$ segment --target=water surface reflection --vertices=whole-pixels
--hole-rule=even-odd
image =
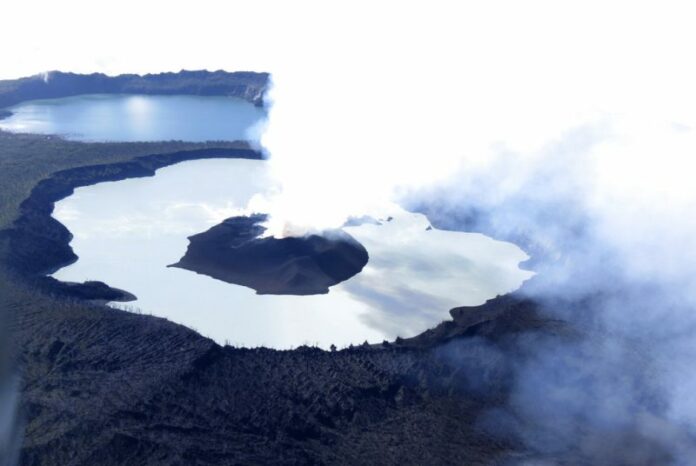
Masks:
[[[99,280],[134,293],[139,299],[133,304],[145,311],[191,327],[219,342],[250,346],[264,345],[277,348],[288,348],[307,343],[324,347],[413,336],[449,317],[448,309],[460,305],[477,305],[496,295],[514,290],[531,274],[517,267],[527,256],[513,244],[493,240],[482,235],[429,229],[427,218],[393,206],[384,216],[393,220],[345,228],[369,251],[370,261],[361,274],[332,288],[328,295],[304,296],[256,295],[253,290],[219,281],[181,269],[165,267],[180,260],[188,245],[187,236],[199,233],[229,217],[239,214],[253,195],[269,190],[272,184],[264,161],[241,160],[203,160],[187,162],[159,170],[155,177],[100,184],[77,189],[74,195],[57,204],[54,216],[74,233],[72,245],[80,261],[55,273],[56,278],[70,281]]]

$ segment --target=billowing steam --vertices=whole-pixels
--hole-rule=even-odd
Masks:
[[[281,190],[256,204],[271,214],[270,231],[279,236],[340,226],[349,217],[377,213],[387,201],[399,200],[429,213],[435,223],[480,230],[497,237],[519,240],[536,254],[535,270],[540,274],[522,290],[545,304],[545,312],[571,322],[586,336],[578,341],[534,339],[519,341],[520,351],[532,356],[514,367],[514,388],[507,411],[489,414],[497,429],[518,436],[545,458],[575,450],[591,464],[687,464],[696,447],[696,378],[691,366],[696,357],[696,141],[696,72],[688,62],[688,45],[696,38],[680,12],[607,9],[554,11],[551,5],[537,19],[508,6],[503,16],[482,12],[398,11],[346,21],[346,27],[332,20],[319,38],[332,46],[310,67],[279,67],[274,74],[273,105],[263,141]],[[310,41],[297,44],[311,56],[317,45]]]
[[[514,345],[530,359],[512,363],[515,383],[507,411],[489,413],[482,422],[491,430],[518,436],[545,458],[575,452],[573,458],[585,457],[589,464],[689,464],[696,453],[696,406],[692,396],[696,380],[690,366],[696,355],[696,268],[694,260],[696,237],[692,213],[696,199],[687,175],[695,147],[696,134],[672,123],[625,121],[625,117],[613,116],[610,120],[566,132],[535,155],[536,164],[511,152],[501,155],[489,169],[454,175],[449,183],[411,195],[411,205],[428,212],[434,223],[447,227],[463,227],[518,241],[536,253],[535,270],[539,273],[522,291],[543,304],[546,314],[571,323],[583,336],[580,340],[537,336],[523,337]]]

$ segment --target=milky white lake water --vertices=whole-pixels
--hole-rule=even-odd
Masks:
[[[204,231],[244,208],[252,197],[273,187],[266,162],[246,160],[206,160],[186,162],[159,170],[154,177],[104,183],[77,189],[75,194],[57,203],[54,215],[75,235],[71,244],[80,260],[53,275],[67,281],[99,280],[137,295],[138,300],[128,305],[188,326],[221,343],[288,348],[314,343],[325,348],[413,336],[450,318],[448,311],[454,306],[482,304],[487,299],[515,290],[530,274],[517,266],[528,257],[515,245],[493,240],[482,235],[430,230],[427,218],[392,205],[380,214],[384,220],[381,225],[366,224],[345,229],[366,247],[371,259],[361,273],[331,289],[328,295],[306,296],[256,295],[253,290],[181,269],[166,267],[182,258],[188,244],[187,237]],[[13,131],[54,134],[81,141],[225,140],[248,139],[252,128],[265,119],[265,111],[243,100],[227,97],[111,95],[83,95],[69,98],[29,101],[12,107],[13,116],[0,121],[0,128]]]
[[[189,236],[206,230],[243,209],[253,195],[267,191],[272,185],[266,162],[250,160],[201,160],[187,162],[160,169],[154,177],[104,183],[76,189],[75,194],[57,203],[54,216],[75,235],[71,244],[80,259],[74,264],[58,271],[54,276],[65,281],[99,280],[135,294],[139,299],[131,304],[146,312],[189,326],[219,342],[252,347],[262,345],[277,348],[290,348],[305,344],[315,344],[327,348],[332,344],[341,347],[366,341],[373,343],[416,335],[450,317],[448,311],[455,306],[480,304],[497,295],[515,290],[532,274],[517,267],[528,256],[516,246],[481,235],[430,229],[426,216],[407,212],[397,206],[385,210],[383,218],[394,217],[380,225],[369,224],[344,228],[366,247],[371,259],[360,274],[330,289],[330,294],[311,296],[256,295],[252,289],[216,280],[193,272],[166,266],[178,261],[186,251]]]

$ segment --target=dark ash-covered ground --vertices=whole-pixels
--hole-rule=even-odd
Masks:
[[[512,367],[522,355],[515,355],[515,341],[521,334],[543,332],[561,338],[569,334],[561,324],[538,317],[533,304],[511,298],[505,299],[505,309],[491,320],[484,312],[475,319],[455,320],[440,336],[375,347],[360,347],[331,353],[305,347],[292,351],[222,347],[188,329],[161,319],[93,306],[32,296],[32,311],[16,317],[14,331],[21,350],[23,373],[22,405],[26,418],[22,465],[65,464],[82,465],[155,464],[492,464],[522,449],[514,440],[497,438],[478,425],[477,415],[504,401]],[[510,359],[487,359],[497,351],[510,354]]]

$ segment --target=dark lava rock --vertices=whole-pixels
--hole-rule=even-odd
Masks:
[[[341,230],[331,230],[319,235],[286,238],[260,237],[266,229],[260,224],[267,219],[265,215],[257,214],[249,217],[233,217],[203,233],[191,236],[188,250],[182,259],[172,266],[189,270],[227,282],[249,287],[261,294],[309,295],[328,293],[330,287],[348,279],[361,271],[368,261],[368,254],[364,247],[351,236]]]
[[[124,290],[111,287],[104,283],[99,281],[87,281],[83,283],[65,282],[59,281],[52,277],[41,277],[34,282],[38,288],[55,296],[66,297],[70,297],[79,299],[109,302],[127,302],[137,300],[136,296]]]

